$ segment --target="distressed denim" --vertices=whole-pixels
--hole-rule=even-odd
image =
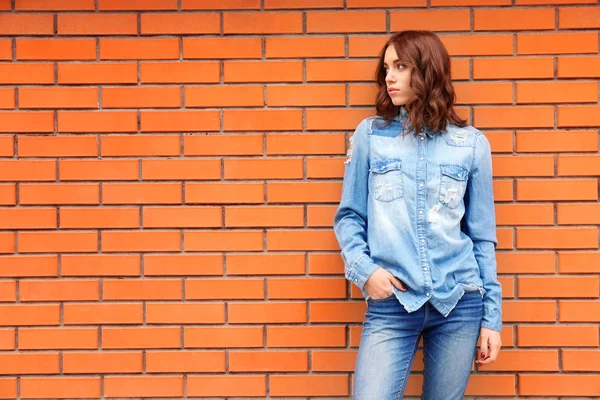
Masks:
[[[404,283],[408,291],[394,290],[394,295],[408,312],[414,312],[428,302],[444,316],[448,316],[465,292],[478,291],[483,300],[482,326],[497,331],[501,331],[501,286],[497,279],[495,251],[497,244],[492,178],[491,152],[489,142],[482,132],[470,126],[462,128],[448,123],[446,130],[437,133],[425,128],[416,135],[407,124],[406,110],[402,108],[398,116],[386,127],[382,118],[370,117],[360,123],[351,138],[345,168],[341,200],[334,217],[334,232],[341,248],[346,278],[361,289],[363,296],[368,297],[368,292],[364,288],[365,283],[378,267],[384,268]],[[409,133],[404,135],[400,134],[405,125]]]
[[[357,400],[402,400],[411,367],[419,341],[423,337],[423,377],[422,400],[462,400],[469,377],[482,321],[483,301],[478,292],[473,292],[461,298],[449,317],[444,317],[428,302],[415,312],[407,313],[393,295],[383,300],[367,300],[368,307],[365,319],[355,371],[353,398]]]

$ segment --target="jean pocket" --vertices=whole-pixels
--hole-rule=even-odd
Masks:
[[[376,302],[374,303],[388,301],[394,299],[395,299],[395,294],[392,292],[389,296],[382,298],[378,299],[374,299],[370,297],[368,297],[367,301],[370,302]]]
[[[463,199],[466,189],[467,184],[468,170],[460,166],[448,164],[440,165],[441,175],[441,179],[439,197],[439,201],[448,207],[453,209],[458,207]]]
[[[386,202],[389,202],[397,199],[403,197],[403,177],[401,165],[402,164],[401,160],[387,160],[372,164],[371,170],[373,177],[374,195],[375,199]]]

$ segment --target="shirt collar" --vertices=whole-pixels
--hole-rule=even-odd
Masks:
[[[393,119],[402,123],[403,123],[407,120],[408,116],[408,112],[405,106],[401,106],[397,115],[397,116]],[[426,133],[430,138],[433,138],[436,134],[436,132],[435,132],[428,127],[422,127],[421,131]]]

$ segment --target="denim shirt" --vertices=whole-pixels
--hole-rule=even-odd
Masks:
[[[447,316],[465,292],[479,292],[483,299],[484,311],[482,327],[501,332],[501,285],[497,279],[495,251],[497,244],[492,178],[491,150],[487,138],[478,130],[470,126],[462,128],[449,123],[445,131],[435,132],[425,127],[415,136],[413,130],[408,127],[406,111],[403,106],[398,116],[388,125],[380,117],[369,117],[360,123],[351,138],[345,168],[341,201],[334,217],[334,231],[340,246],[347,279],[358,286],[368,301],[368,293],[363,286],[377,267],[382,267],[403,282],[408,291],[401,291],[393,287],[394,294],[408,312],[415,311],[428,301],[443,315]],[[404,135],[400,134],[405,124],[410,133]]]

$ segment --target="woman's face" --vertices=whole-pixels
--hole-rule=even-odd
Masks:
[[[385,80],[387,87],[387,92],[391,99],[393,104],[397,106],[405,105],[411,101],[414,96],[414,93],[410,85],[410,80],[412,68],[404,66],[398,59],[398,56],[393,45],[389,45],[385,51],[384,60],[384,66],[386,74]]]

